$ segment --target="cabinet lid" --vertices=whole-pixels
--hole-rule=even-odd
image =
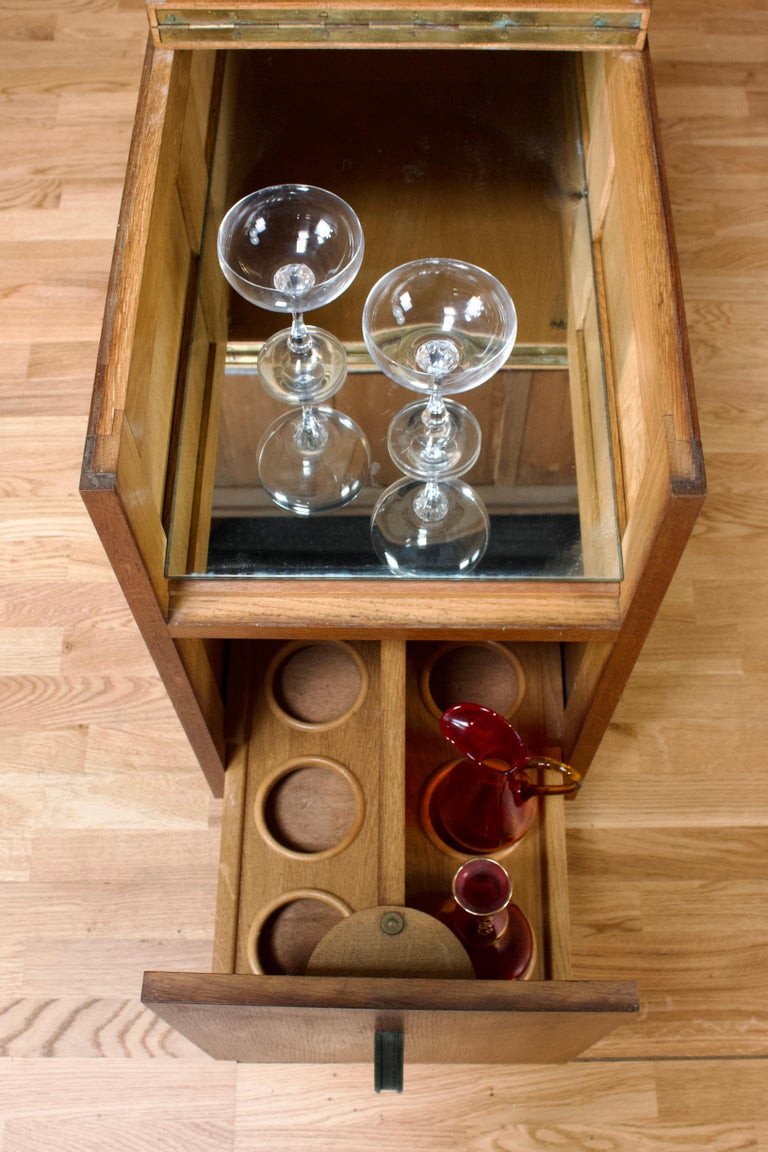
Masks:
[[[374,48],[430,48],[445,47],[533,49],[640,49],[644,46],[651,0],[523,0],[511,6],[496,0],[467,0],[455,7],[436,0],[409,6],[394,0],[378,0],[373,4],[337,1],[324,6],[298,0],[287,3],[244,0],[218,5],[210,0],[146,0],[154,42],[165,47]]]

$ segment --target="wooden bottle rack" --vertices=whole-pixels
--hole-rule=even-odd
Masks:
[[[552,747],[539,727],[557,675],[556,649],[541,645],[478,643],[441,645],[380,642],[305,641],[249,644],[242,655],[250,667],[244,701],[250,732],[241,758],[229,773],[223,833],[216,947],[216,970],[241,973],[302,974],[314,946],[341,917],[369,907],[422,904],[426,895],[447,894],[461,856],[441,845],[420,820],[420,796],[429,775],[453,757],[437,726],[441,708],[454,699],[482,696],[506,707],[537,752]],[[567,882],[561,800],[551,797],[541,808],[537,822],[519,844],[502,856],[514,882],[514,899],[531,922],[538,947],[533,978],[567,978]]]

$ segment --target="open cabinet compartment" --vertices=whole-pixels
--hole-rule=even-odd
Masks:
[[[535,966],[526,982],[389,977],[377,975],[305,976],[313,948],[343,915],[370,907],[424,907],[423,897],[448,895],[452,875],[465,855],[438,846],[426,832],[419,813],[423,786],[430,773],[454,757],[438,732],[438,708],[429,687],[429,668],[453,660],[462,678],[461,695],[505,672],[504,657],[518,699],[513,719],[537,753],[548,748],[540,716],[556,711],[560,678],[558,645],[418,644],[382,641],[249,642],[238,655],[249,736],[227,772],[213,975],[149,973],[145,978],[143,1001],[213,1055],[250,1061],[372,1061],[376,1031],[402,1031],[406,1062],[560,1062],[574,1057],[638,1007],[633,981],[571,982],[563,797],[542,800],[536,822],[516,846],[497,855],[513,877],[513,898],[531,923],[536,944]],[[273,793],[293,778],[293,795],[272,802]],[[287,667],[294,687],[282,692],[281,671]],[[496,693],[503,699],[509,686],[500,682]],[[321,1027],[311,1026],[322,1008]],[[236,1005],[245,1013],[231,1019]]]
[[[555,250],[562,265],[570,238],[580,246],[564,263],[570,272],[560,283],[556,330],[568,349],[568,382],[583,564],[595,565],[593,577],[461,579],[430,582],[389,579],[172,576],[173,571],[199,572],[206,556],[223,411],[221,389],[230,334],[226,285],[216,266],[215,237],[206,226],[206,204],[226,205],[227,165],[217,163],[221,124],[230,114],[223,82],[227,56],[210,50],[149,50],[140,98],[85,455],[82,493],[190,740],[215,792],[223,787],[225,680],[222,640],[253,636],[464,637],[478,635],[566,641],[568,693],[563,749],[581,770],[588,766],[640,649],[699,511],[704,483],[679,286],[656,134],[648,52],[567,53],[569,70],[578,80],[582,148],[587,184],[588,234],[559,229]],[[493,59],[514,73],[529,53],[441,52],[443,72]],[[621,539],[621,578],[600,579],[602,556],[614,554],[614,528]],[[608,418],[598,437],[593,415],[603,405]],[[607,546],[603,530],[605,506],[612,507]],[[353,327],[339,314],[340,331],[348,335]],[[259,60],[259,53],[241,53],[242,61]],[[338,305],[353,310],[354,293]],[[432,216],[441,221],[439,199]]]
[[[491,516],[490,548],[473,575],[482,579],[619,580],[621,572],[618,507],[612,471],[610,423],[603,373],[580,123],[581,68],[571,53],[451,53],[447,81],[445,52],[336,52],[332,60],[310,49],[263,53],[255,69],[253,53],[228,52],[220,65],[221,109],[216,122],[213,170],[217,175],[209,190],[190,341],[202,357],[187,364],[177,460],[169,503],[168,573],[172,577],[308,577],[380,580],[386,597],[391,574],[371,548],[369,521],[376,499],[400,475],[387,450],[387,431],[393,416],[411,396],[376,370],[363,346],[361,318],[368,291],[391,268],[420,257],[449,257],[485,267],[510,290],[517,308],[519,333],[511,359],[491,381],[460,396],[484,429],[480,457],[465,478],[479,493]],[[371,479],[352,505],[321,517],[296,517],[277,508],[260,484],[255,452],[263,433],[286,409],[259,385],[256,364],[258,350],[286,319],[254,306],[229,289],[217,264],[215,238],[226,209],[254,189],[273,183],[277,176],[331,189],[355,207],[367,244],[362,268],[344,294],[307,318],[341,339],[351,360],[347,381],[330,403],[361,425],[372,447]],[[292,76],[292,100],[281,98],[286,75]],[[203,361],[204,349],[217,347],[217,362]]]

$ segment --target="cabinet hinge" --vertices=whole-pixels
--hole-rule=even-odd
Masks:
[[[182,4],[171,8],[150,5],[151,16],[158,43],[170,47],[201,46],[226,43],[245,46],[299,47],[303,46],[438,47],[488,47],[567,46],[641,48],[645,24],[645,10],[600,12],[580,11],[425,10],[355,9],[185,8]]]

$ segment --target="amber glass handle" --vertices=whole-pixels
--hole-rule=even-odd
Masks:
[[[550,785],[529,781],[525,790],[531,795],[551,795],[572,793],[580,788],[582,780],[581,774],[570,765],[547,757],[531,757],[523,767],[527,769],[553,769],[570,778],[567,783]]]

